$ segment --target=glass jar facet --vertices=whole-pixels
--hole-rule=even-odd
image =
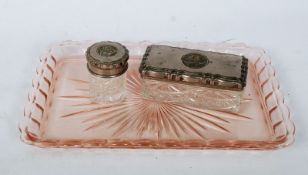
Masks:
[[[91,101],[97,103],[108,103],[119,102],[123,100],[125,96],[125,81],[126,73],[123,74],[119,76],[110,78],[111,77],[107,78],[96,76],[94,75],[89,72],[89,93]]]

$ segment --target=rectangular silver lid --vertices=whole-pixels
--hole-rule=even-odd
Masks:
[[[154,79],[158,80],[176,82],[194,85],[233,90],[241,90],[245,87],[248,67],[248,61],[245,57],[231,54],[213,52],[174,47],[162,45],[152,45],[147,48],[142,60],[139,70],[142,78]]]

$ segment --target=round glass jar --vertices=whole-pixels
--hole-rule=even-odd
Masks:
[[[128,68],[128,63],[127,63],[129,56],[128,51],[125,46],[121,45],[120,43],[108,41],[102,41],[104,42],[99,42],[92,45],[87,49],[86,54],[87,62],[87,66],[89,74],[89,95],[92,102],[99,103],[111,103],[118,102],[123,100],[125,96],[125,88],[126,72]]]

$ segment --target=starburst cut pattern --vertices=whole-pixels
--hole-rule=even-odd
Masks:
[[[129,70],[127,77],[127,97],[123,102],[115,104],[96,104],[90,102],[87,95],[80,95],[80,92],[86,93],[88,89],[76,86],[75,92],[79,95],[63,96],[59,97],[66,100],[77,100],[84,101],[83,103],[73,104],[72,107],[83,107],[83,110],[67,114],[60,116],[64,119],[78,117],[82,118],[82,123],[87,126],[84,131],[86,132],[92,130],[98,129],[103,127],[109,129],[114,129],[111,137],[118,138],[128,132],[134,132],[141,139],[145,132],[150,133],[155,138],[160,139],[163,134],[181,139],[185,135],[190,135],[192,134],[200,139],[206,139],[206,131],[209,130],[227,134],[232,134],[226,125],[231,123],[231,120],[248,120],[252,119],[246,116],[237,114],[200,109],[174,103],[170,103],[160,102],[148,99],[144,99],[142,96],[141,81],[139,74],[136,70]],[[77,83],[86,85],[89,83],[84,80],[68,79]],[[216,114],[222,114],[221,116]]]

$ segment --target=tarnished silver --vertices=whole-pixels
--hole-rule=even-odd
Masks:
[[[125,46],[121,45],[120,43],[108,41],[102,41],[104,42],[99,42],[92,45],[88,48],[86,52],[87,66],[90,73],[97,76],[106,77],[115,77],[121,75],[126,72],[126,71],[128,67],[128,63],[127,63],[129,56],[128,51]]]
[[[248,69],[248,61],[245,57],[231,54],[213,52],[174,47],[161,45],[152,45],[147,47],[146,51],[143,57],[139,70],[142,78],[176,82],[192,85],[204,86],[212,88],[216,88],[240,91],[246,86],[246,80]]]

